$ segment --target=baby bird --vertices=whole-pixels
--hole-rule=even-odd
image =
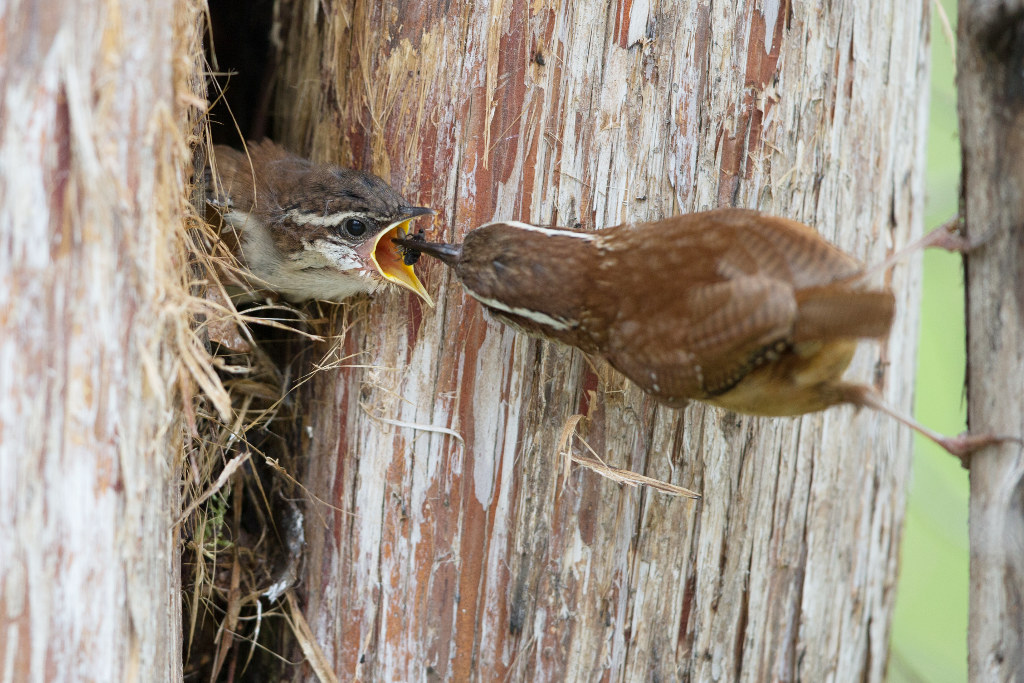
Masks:
[[[294,303],[314,299],[341,301],[359,293],[371,293],[390,282],[414,292],[432,307],[433,302],[413,271],[407,250],[397,248],[391,239],[406,236],[412,218],[434,214],[430,208],[412,206],[380,178],[372,174],[327,164],[315,164],[268,140],[249,144],[244,152],[216,145],[208,174],[209,204],[223,219],[222,233],[246,269],[246,282],[253,290],[269,290]]]

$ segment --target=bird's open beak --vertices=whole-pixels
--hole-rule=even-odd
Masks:
[[[434,302],[417,277],[411,265],[406,265],[404,254],[392,240],[404,238],[410,231],[409,224],[415,217],[434,214],[433,210],[425,207],[411,207],[405,214],[404,218],[390,225],[378,234],[374,241],[371,258],[377,269],[384,278],[414,292],[422,298],[428,306],[433,307]]]
[[[419,239],[407,238],[395,238],[395,243],[404,249],[426,254],[433,257],[437,258],[449,266],[455,267],[462,255],[462,244],[435,243],[427,242]]]

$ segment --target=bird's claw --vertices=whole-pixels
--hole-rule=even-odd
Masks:
[[[935,438],[935,442],[952,455],[959,459],[963,468],[969,469],[972,454],[986,447],[1012,442],[1024,445],[1024,441],[1020,437],[1004,436],[989,434],[973,434],[965,432],[956,436]]]

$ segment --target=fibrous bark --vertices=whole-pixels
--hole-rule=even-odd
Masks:
[[[198,11],[193,2],[126,3],[45,1],[0,3],[0,681],[25,681],[181,679],[181,635],[176,519],[181,431],[176,389],[182,368],[174,340],[187,325],[181,246],[189,155],[185,134],[196,73]]]
[[[658,406],[619,376],[575,351],[530,339],[488,320],[440,265],[423,262],[422,270],[440,305],[429,311],[397,292],[348,310],[343,371],[321,372],[307,390],[306,483],[330,507],[312,501],[304,579],[307,616],[317,639],[341,678],[483,680],[679,680],[882,680],[912,438],[886,418],[843,408],[799,419],[753,419],[695,405],[679,412]],[[389,179],[406,196],[438,209],[435,235],[453,240],[493,218],[596,228],[724,205],[752,207],[802,220],[863,259],[878,260],[920,230],[927,36],[926,3],[852,2],[539,2],[528,3],[306,3],[296,10],[286,42],[279,110],[282,140],[317,157],[369,168]],[[849,375],[877,384],[893,405],[908,407],[916,336],[917,271],[902,265],[890,276],[901,308],[890,339],[859,354]],[[558,439],[567,419],[586,414],[578,433],[605,461],[701,491],[700,504],[621,487],[583,470],[564,477]],[[458,438],[408,425],[450,428]]]

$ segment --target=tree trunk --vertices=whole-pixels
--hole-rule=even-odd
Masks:
[[[180,576],[175,519],[178,513],[181,435],[176,387],[181,369],[174,336],[187,328],[182,247],[186,168],[192,161],[182,133],[196,70],[190,69],[197,50],[198,10],[192,2],[115,3],[44,1],[0,4],[0,474],[0,681],[66,681],[175,680],[181,678]]]
[[[983,244],[967,256],[968,393],[968,421],[972,431],[991,431],[998,434],[1024,435],[1024,213],[1024,74],[1020,73],[1024,49],[1024,2],[994,1],[960,4],[958,81],[963,162],[963,212],[970,238]],[[971,680],[1004,681],[1024,679],[1024,464],[1019,443],[1010,443],[975,454],[970,463],[970,555],[969,671]]]
[[[440,303],[431,311],[398,292],[349,308],[335,327],[345,368],[319,373],[307,389],[307,485],[320,500],[306,517],[305,611],[315,636],[342,680],[449,680],[881,680],[884,675],[912,436],[886,418],[845,408],[797,419],[753,419],[695,404],[680,412],[657,405],[620,376],[576,351],[528,338],[487,319],[441,266],[423,258],[421,272]],[[920,231],[928,40],[927,3],[629,2],[406,2],[384,11],[375,3],[311,2],[295,13],[286,43],[281,104],[284,141],[315,156],[373,169],[410,197],[438,209],[435,236],[453,240],[493,218],[597,228],[725,205],[753,207],[803,220],[852,253],[875,262]],[[891,276],[900,311],[888,342],[864,345],[848,375],[877,384],[895,407],[909,407],[917,325],[917,271],[903,264]],[[578,468],[565,477],[559,438],[571,415],[586,415],[576,432],[607,462],[700,491],[699,503],[623,487]],[[411,425],[453,429],[462,439]]]

